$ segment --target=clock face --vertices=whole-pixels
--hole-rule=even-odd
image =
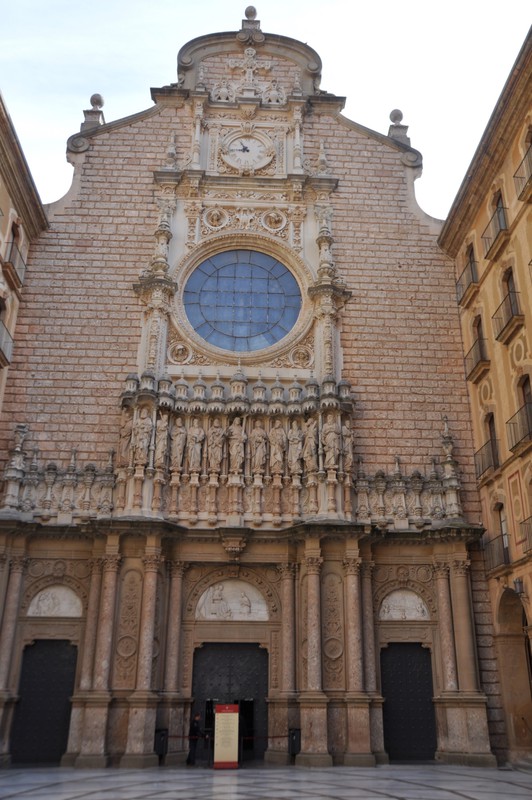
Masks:
[[[273,148],[260,138],[249,134],[233,135],[223,144],[221,153],[224,160],[231,166],[244,172],[258,169],[263,167],[269,163],[273,157]]]

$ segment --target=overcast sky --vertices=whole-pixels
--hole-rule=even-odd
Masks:
[[[529,0],[448,0],[444,3],[390,0],[264,0],[255,4],[263,31],[292,37],[308,43],[321,55],[323,66],[321,88],[347,98],[344,114],[361,124],[387,134],[391,109],[402,109],[412,143],[424,156],[424,171],[416,186],[418,202],[431,216],[445,217],[530,26],[531,17]],[[59,199],[70,185],[72,169],[65,161],[66,138],[78,130],[91,94],[99,91],[105,98],[104,115],[108,122],[151,107],[150,89],[177,81],[176,59],[179,48],[192,38],[216,31],[238,31],[247,4],[239,0],[91,0],[85,4],[64,0],[16,0],[5,4],[0,14],[0,85],[43,203]]]

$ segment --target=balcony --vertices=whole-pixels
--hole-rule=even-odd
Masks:
[[[478,285],[478,280],[477,263],[474,261],[469,261],[456,283],[456,287],[457,301],[459,305],[467,305]]]
[[[521,538],[524,539],[524,545],[523,545],[525,553],[530,553],[532,550],[532,517],[530,517],[520,523],[521,534]]]
[[[532,402],[526,402],[506,424],[508,437],[509,447],[512,452],[522,448],[523,446],[532,441]]]
[[[476,477],[478,481],[489,469],[496,470],[499,466],[499,445],[498,440],[493,440],[489,439],[474,455]]]
[[[13,339],[2,321],[0,321],[0,367],[8,366],[11,363],[13,347]]]
[[[500,535],[484,542],[484,550],[487,570],[492,570],[500,566],[505,565],[510,563],[509,551],[507,544],[507,537]]]
[[[492,318],[495,338],[504,344],[508,344],[522,327],[524,323],[524,316],[521,311],[519,297],[519,293],[511,290],[505,297]]]
[[[7,249],[6,254],[2,260],[2,267],[3,273],[11,289],[18,290],[23,286],[26,268],[26,264],[15,241],[12,241],[7,243]]]
[[[509,239],[509,234],[506,213],[507,209],[499,205],[495,211],[481,237],[484,245],[484,254],[485,258],[494,259],[497,257]]]
[[[518,195],[518,199],[524,202],[532,202],[532,143],[513,177],[516,189]]]
[[[477,339],[474,343],[472,347],[465,356],[465,363],[466,379],[474,383],[478,383],[485,375],[489,370],[490,366],[490,362],[486,354],[486,339]]]

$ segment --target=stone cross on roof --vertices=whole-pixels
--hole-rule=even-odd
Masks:
[[[244,57],[241,59],[230,59],[229,64],[232,69],[241,68],[244,74],[243,88],[254,88],[254,72],[258,70],[268,71],[271,67],[271,62],[257,59],[256,56],[256,49],[249,47],[244,50]]]

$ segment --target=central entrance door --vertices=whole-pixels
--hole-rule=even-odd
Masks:
[[[209,643],[195,650],[194,659],[192,693],[194,698],[193,713],[200,712],[202,719],[202,725],[211,742],[214,728],[214,709],[217,703],[238,703],[239,707],[240,756],[241,760],[262,759],[267,746],[267,734],[268,730],[266,697],[268,692],[268,653],[257,644]],[[206,760],[211,754],[206,746],[203,756]],[[198,758],[203,755],[198,747]]]
[[[431,659],[431,652],[419,643],[392,643],[381,650],[381,670],[382,692],[385,701],[383,708],[384,742],[386,750],[391,760],[434,760],[436,746],[436,736]]]

